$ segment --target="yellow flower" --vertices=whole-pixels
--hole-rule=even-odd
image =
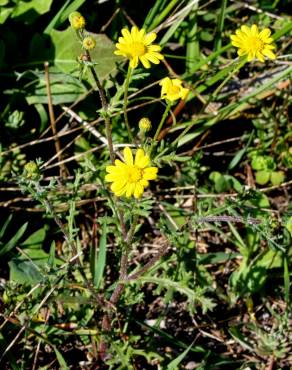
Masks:
[[[139,59],[145,68],[151,68],[150,62],[154,64],[159,64],[162,59],[164,58],[162,54],[159,53],[162,48],[158,45],[151,45],[156,38],[158,36],[154,33],[145,34],[147,32],[143,29],[139,30],[136,26],[132,27],[131,34],[128,29],[124,28],[121,32],[124,37],[119,37],[118,41],[119,41],[116,45],[117,50],[114,52],[116,55],[120,55],[124,56],[130,60],[130,67],[134,68],[138,67]]]
[[[182,81],[178,79],[171,79],[167,77],[162,80],[158,83],[162,86],[161,91],[161,97],[162,99],[166,99],[172,102],[179,99],[185,99],[189,91],[189,89],[183,87],[182,85]]]
[[[257,25],[254,24],[250,27],[245,25],[241,26],[241,29],[236,30],[235,35],[230,36],[233,46],[238,47],[238,55],[241,56],[247,55],[247,61],[250,61],[256,58],[260,61],[264,63],[264,56],[275,60],[276,56],[272,50],[275,49],[275,45],[271,45],[274,39],[270,37],[271,33],[270,29],[266,28],[259,32]]]
[[[153,180],[157,178],[158,167],[148,167],[150,160],[149,156],[145,154],[143,149],[138,149],[134,159],[130,148],[126,147],[123,152],[124,156],[124,162],[115,159],[115,166],[111,165],[106,167],[107,174],[104,179],[108,182],[112,182],[111,189],[115,194],[117,196],[125,195],[127,197],[134,195],[135,198],[140,198],[144,192],[144,188],[149,185],[149,180]]]
[[[77,30],[79,29],[83,29],[85,27],[86,21],[85,23],[85,18],[78,12],[72,12],[69,16],[69,21],[72,27]]]

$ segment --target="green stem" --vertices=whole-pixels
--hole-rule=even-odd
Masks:
[[[213,94],[211,94],[199,113],[205,110],[205,109],[212,100],[217,96],[220,91],[225,85],[243,66],[246,62],[246,58],[245,58],[238,62],[240,63],[235,65],[235,67],[227,76],[222,82],[216,89]],[[181,138],[185,136],[189,131],[197,122],[197,120],[194,121],[194,122],[184,129],[182,133],[174,140],[173,145],[173,146],[177,145]]]
[[[129,64],[126,78],[124,84],[124,97],[123,108],[124,118],[130,141],[133,143],[134,141],[133,135],[132,135],[128,119],[127,111],[128,99],[128,92],[130,81],[131,76],[132,72],[132,69]]]
[[[171,103],[169,102],[168,102],[165,110],[162,117],[155,134],[148,153],[149,155],[150,156],[155,144],[156,144],[156,141],[159,135],[165,121],[168,115],[169,111],[171,107]]]

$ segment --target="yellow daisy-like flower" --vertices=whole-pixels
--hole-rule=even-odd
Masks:
[[[189,89],[183,87],[182,85],[182,81],[178,79],[171,79],[167,77],[162,80],[161,80],[159,84],[161,85],[161,98],[164,99],[168,100],[172,102],[179,99],[185,99],[188,93],[189,93]]]
[[[273,41],[273,37],[270,37],[271,33],[270,29],[266,28],[259,32],[257,25],[254,24],[250,27],[245,25],[241,26],[241,29],[236,30],[235,34],[230,36],[233,46],[238,47],[238,55],[241,56],[247,55],[247,62],[257,58],[259,61],[264,62],[265,56],[271,59],[275,59],[277,57],[272,50],[276,47],[272,45]]]
[[[136,26],[133,26],[130,33],[125,27],[121,32],[124,37],[119,37],[118,42],[116,45],[117,50],[114,53],[125,57],[129,59],[131,68],[136,68],[140,60],[145,68],[150,68],[151,66],[150,62],[154,64],[159,64],[162,59],[164,58],[162,54],[160,54],[161,48],[159,45],[151,45],[156,38],[157,37],[156,33],[152,33],[146,34],[146,31],[143,29],[139,30]]]
[[[124,195],[131,198],[132,194],[135,198],[140,198],[144,192],[144,188],[149,185],[149,180],[153,180],[157,178],[158,167],[148,167],[150,163],[150,159],[148,155],[145,154],[143,149],[138,149],[134,158],[131,150],[129,147],[125,147],[123,152],[124,158],[124,162],[115,159],[115,165],[111,165],[106,167],[107,174],[104,179],[108,182],[112,182],[111,189],[117,197]]]

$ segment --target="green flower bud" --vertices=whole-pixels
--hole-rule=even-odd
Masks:
[[[72,12],[69,16],[69,20],[71,27],[75,29],[75,30],[84,29],[86,23],[85,19],[80,13],[75,11],[76,12]]]

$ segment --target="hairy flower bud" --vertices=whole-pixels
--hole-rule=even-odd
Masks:
[[[86,24],[85,19],[80,13],[75,11],[76,12],[72,12],[69,16],[69,20],[71,27],[75,29],[75,30],[84,29],[85,25]]]
[[[40,174],[38,166],[34,161],[29,161],[29,162],[25,164],[24,169],[24,173],[26,178],[32,180],[37,180],[40,178]]]
[[[89,36],[88,36],[84,38],[82,42],[82,45],[85,50],[90,50],[94,49],[95,45],[96,47],[96,42],[93,37]]]
[[[148,132],[151,128],[151,121],[146,117],[142,117],[144,118],[140,119],[139,123],[139,127],[141,131]]]

